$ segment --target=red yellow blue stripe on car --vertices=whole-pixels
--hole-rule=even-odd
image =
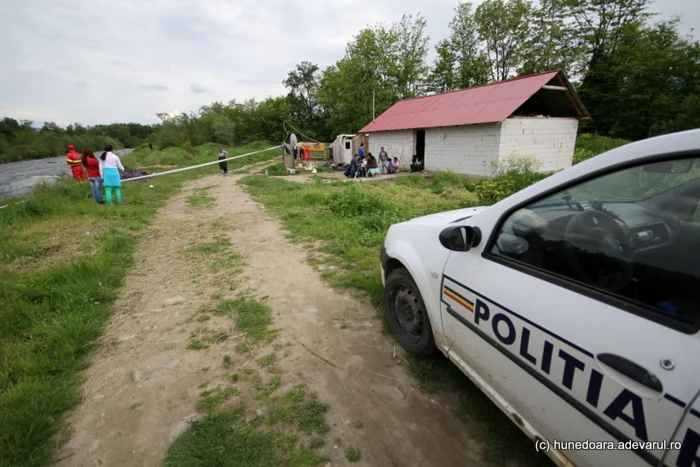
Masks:
[[[455,291],[446,286],[443,286],[443,299],[447,299],[452,301],[468,310],[470,312],[474,312],[474,302],[466,298]]]
[[[446,275],[442,276],[441,301],[447,314],[488,344],[581,414],[597,425],[618,441],[648,441],[668,437],[668,429],[650,421],[660,419],[681,419],[686,403],[664,392],[662,399],[643,397],[604,374],[596,362],[596,358],[592,352],[541,324]],[[680,448],[664,460],[677,467],[700,467],[700,434],[693,425],[687,425],[679,434],[682,444]],[[664,452],[657,448],[647,449],[640,447],[630,449],[650,465],[657,466]],[[690,409],[689,415],[695,417],[700,414]]]

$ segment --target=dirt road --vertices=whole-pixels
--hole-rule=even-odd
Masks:
[[[241,367],[276,348],[286,348],[277,363],[283,382],[280,392],[302,381],[329,407],[326,417],[330,429],[326,446],[318,452],[329,457],[331,465],[348,465],[342,449],[350,445],[360,448],[363,457],[357,465],[380,466],[472,466],[489,465],[481,460],[482,447],[470,434],[470,428],[452,414],[456,399],[422,393],[398,358],[394,358],[395,340],[381,333],[381,323],[368,303],[331,290],[307,263],[304,249],[287,241],[278,219],[266,213],[235,182],[242,175],[206,177],[189,184],[159,213],[138,247],[135,265],[126,280],[102,347],[85,373],[84,402],[70,415],[71,439],[58,453],[59,465],[91,466],[102,465],[154,466],[163,462],[170,441],[188,427],[187,421],[197,417],[196,403],[203,387],[228,377],[221,363],[222,355],[235,354],[234,366]],[[212,297],[232,296],[243,291],[266,302],[273,309],[273,326],[280,331],[274,343],[255,350],[253,354],[236,355],[236,339],[225,339],[204,350],[187,350],[189,338],[200,324],[190,318],[198,308],[212,304]],[[213,228],[229,239],[233,249],[243,257],[242,273],[229,280],[193,264],[185,249],[212,237]],[[215,201],[210,208],[193,207],[186,202],[189,196],[207,186]],[[351,421],[363,420],[361,430]]]

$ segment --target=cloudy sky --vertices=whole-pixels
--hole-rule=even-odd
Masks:
[[[245,0],[3,0],[0,4],[0,62],[0,116],[33,120],[38,127],[45,121],[54,121],[63,126],[72,122],[89,124],[130,121],[145,123],[157,123],[156,112],[191,111],[214,101],[240,100],[281,95],[286,91],[281,82],[295,65],[305,59],[325,67],[341,58],[346,44],[356,32],[368,24],[398,21],[402,14],[420,13],[428,20],[428,31],[432,45],[447,35],[447,27],[457,0]],[[652,8],[662,19],[682,14],[684,32],[700,32],[700,0],[657,0]]]

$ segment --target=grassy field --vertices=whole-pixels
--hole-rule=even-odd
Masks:
[[[80,400],[78,371],[83,368],[110,315],[122,279],[131,265],[135,244],[157,209],[178,191],[184,181],[204,175],[220,173],[217,164],[208,167],[141,182],[129,182],[123,186],[124,206],[98,206],[92,199],[88,185],[63,180],[55,186],[42,186],[25,202],[0,210],[0,404],[0,465],[47,465],[56,445],[65,439],[63,415]],[[381,308],[382,290],[377,264],[380,245],[390,224],[425,214],[479,204],[489,204],[543,177],[514,164],[501,167],[495,180],[476,182],[451,174],[438,174],[428,183],[421,176],[403,178],[395,183],[353,184],[317,182],[303,185],[262,176],[250,177],[243,181],[254,196],[282,218],[294,239],[310,243],[322,240],[325,246],[311,252],[310,261],[336,264],[337,269],[323,271],[324,277],[337,287],[350,287],[368,295],[377,308]],[[458,416],[479,421],[479,433],[488,443],[490,457],[502,460],[532,450],[529,442],[451,363],[438,359],[412,361],[412,369],[426,391],[459,390],[461,401]],[[319,461],[307,451],[289,448],[290,441],[240,424],[240,413],[233,409],[214,413],[180,442],[197,446],[212,433],[221,433],[216,449],[225,449],[224,440],[248,439],[277,446],[275,453],[260,454],[259,463],[272,459],[296,465],[311,465]],[[163,171],[168,166],[187,166],[214,160],[218,144],[207,144],[190,149],[170,148],[160,151],[141,148],[122,160],[128,170]],[[278,148],[267,152],[228,162],[230,171],[247,164],[278,158]],[[212,200],[206,187],[194,193],[187,203],[206,208]],[[228,150],[229,157],[269,147],[265,142]],[[275,402],[292,414],[302,413],[307,402],[286,406],[283,396]],[[183,451],[173,448],[168,461],[171,466],[185,464]],[[252,310],[251,316],[261,316],[254,303],[237,303]],[[360,453],[348,448],[347,457],[350,461],[360,460]],[[303,415],[289,415],[283,420],[295,420]],[[283,173],[280,164],[273,173]],[[298,394],[288,396],[293,401],[298,400]]]
[[[148,182],[129,182],[122,187],[124,206],[97,205],[92,198],[89,185],[64,180],[53,186],[42,186],[24,202],[0,210],[0,358],[0,465],[46,465],[60,440],[64,413],[80,400],[78,371],[85,366],[96,339],[101,335],[122,280],[131,263],[136,242],[157,209],[178,191],[184,181],[218,171],[218,166],[153,179]],[[188,165],[209,156],[210,144],[193,150],[198,155],[193,159],[173,157],[173,151],[158,152],[169,162],[179,166]],[[245,158],[229,162],[229,170],[257,161],[279,157],[278,149],[257,156],[253,161]],[[141,151],[123,160],[127,166],[146,158]],[[258,150],[259,146],[229,150],[230,155]],[[203,193],[190,202],[207,203],[207,194]]]
[[[187,150],[179,147],[170,147],[162,150],[158,149],[151,150],[147,147],[140,147],[128,156],[122,158],[123,163],[128,170],[132,169],[136,170],[137,166],[145,167],[154,166],[189,166],[215,161],[217,152],[220,145],[213,143],[207,143]],[[271,150],[272,151],[257,154],[240,159],[233,160],[228,162],[229,171],[244,165],[269,160],[272,153],[276,156],[281,155],[281,149]],[[252,143],[244,147],[232,148],[224,148],[228,153],[227,157],[232,157],[272,147],[273,145],[262,141]],[[213,173],[220,173],[218,165],[214,165],[200,169],[202,174]],[[168,169],[164,167],[155,167],[140,170],[146,170],[154,172]]]

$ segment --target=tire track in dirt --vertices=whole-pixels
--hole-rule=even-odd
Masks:
[[[188,259],[180,253],[186,247],[211,236],[212,222],[217,221],[245,263],[240,281],[255,296],[264,298],[273,311],[273,327],[280,331],[274,344],[285,345],[285,355],[277,363],[283,382],[280,393],[303,381],[329,407],[326,418],[330,428],[325,449],[318,452],[328,456],[332,465],[347,465],[343,449],[352,445],[362,451],[362,461],[353,465],[384,466],[475,466],[490,465],[482,460],[483,445],[473,439],[471,427],[458,420],[451,412],[458,402],[454,396],[422,394],[404,366],[393,359],[395,340],[381,333],[381,324],[370,304],[330,289],[306,261],[306,251],[288,241],[278,219],[267,213],[236,183],[240,175],[206,177],[190,183],[159,212],[137,249],[135,264],[126,279],[101,349],[93,357],[91,366],[85,371],[84,401],[68,418],[73,431],[70,441],[59,451],[60,465],[154,465],[161,464],[172,436],[187,426],[185,421],[197,417],[195,406],[203,383],[225,377],[220,358],[225,354],[234,354],[235,342],[226,340],[204,351],[186,350],[189,336],[198,323],[184,323],[199,307],[212,304],[211,294],[235,295],[207,282],[207,275],[194,279],[188,275]],[[215,206],[209,209],[192,209],[185,200],[195,189],[213,185],[209,195],[216,198]],[[257,358],[273,350],[271,344],[244,359]],[[357,419],[363,422],[361,430],[352,425]]]

